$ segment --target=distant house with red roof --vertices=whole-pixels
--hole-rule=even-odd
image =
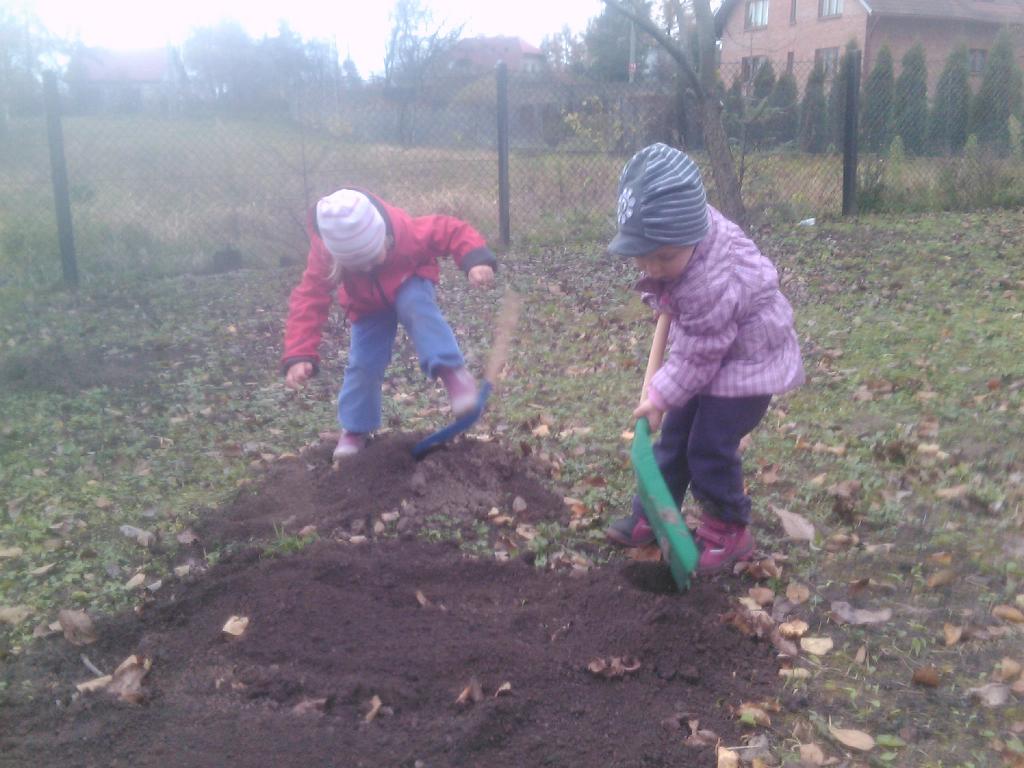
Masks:
[[[503,61],[511,72],[534,74],[542,72],[545,64],[545,56],[539,48],[517,37],[496,36],[492,37],[481,36],[459,40],[448,54],[448,67],[453,73],[464,74],[477,74],[493,71],[499,61]]]
[[[73,54],[68,69],[68,79],[75,101],[90,108],[105,111],[166,111],[182,98],[188,80],[177,49],[171,47],[147,50],[117,51],[82,47]]]

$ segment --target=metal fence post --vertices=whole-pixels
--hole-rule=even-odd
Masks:
[[[67,173],[60,113],[60,106],[56,75],[53,71],[46,71],[44,75],[44,91],[52,182],[64,283],[67,287],[76,288],[79,283],[79,278],[74,243]]]
[[[500,239],[505,246],[509,245],[511,239],[510,228],[509,148],[508,99],[508,72],[507,65],[503,62],[499,62],[496,67],[497,85],[497,139],[498,161],[498,195]]]
[[[861,65],[861,51],[849,51],[846,57],[847,73],[847,84],[844,135],[843,170],[843,188],[842,211],[843,215],[856,215],[858,211],[857,194],[858,134],[859,117],[858,113]]]

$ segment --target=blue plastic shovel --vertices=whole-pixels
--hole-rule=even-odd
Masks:
[[[483,382],[480,388],[477,404],[471,411],[459,417],[451,424],[429,435],[414,445],[412,449],[412,456],[419,461],[432,450],[445,444],[477,422],[485,410],[488,400],[507,357],[512,335],[517,324],[520,307],[519,297],[510,288],[506,293],[501,306],[494,339]]]

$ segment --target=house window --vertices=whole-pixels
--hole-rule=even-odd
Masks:
[[[741,64],[742,80],[745,83],[752,83],[757,74],[758,70],[767,62],[767,56],[753,56],[749,57],[743,57]]]
[[[746,6],[745,29],[759,29],[767,27],[769,0],[747,0]]]
[[[839,47],[817,49],[815,52],[815,64],[823,68],[827,77],[831,78],[835,74],[838,69],[839,57]]]
[[[843,0],[819,0],[819,18],[828,18],[841,16],[843,9]]]
[[[970,74],[975,75],[982,75],[987,61],[987,50],[981,49],[971,49],[969,53]]]
[[[795,56],[793,51],[789,51],[787,55],[786,73],[792,75],[794,71]]]
[[[797,0],[791,0],[790,17],[790,24],[794,26],[797,22]]]

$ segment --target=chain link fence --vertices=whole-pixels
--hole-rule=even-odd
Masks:
[[[317,198],[343,185],[363,186],[416,214],[445,213],[468,219],[494,241],[499,237],[497,86],[493,72],[396,89],[374,84],[343,88],[296,88],[286,109],[271,113],[212,112],[208,105],[141,98],[116,101],[131,108],[61,115],[75,246],[83,274],[129,270],[152,273],[211,270],[235,264],[264,265],[303,259],[306,250],[306,213]],[[853,119],[860,146],[858,203],[861,211],[957,209],[1024,204],[1020,73],[1010,55],[1008,67],[994,49],[984,66],[962,50],[945,62],[904,60],[886,74],[884,62],[863,73],[853,116],[846,109],[844,54],[778,67],[757,57],[721,69],[723,117],[752,217],[793,221],[842,211],[844,127]],[[604,240],[612,234],[617,175],[632,152],[653,141],[666,141],[696,155],[715,201],[714,185],[692,97],[673,83],[594,83],[566,77],[512,75],[508,84],[509,204],[512,240],[519,244]],[[45,116],[32,114],[9,117],[0,149],[0,284],[53,282],[59,260]]]

